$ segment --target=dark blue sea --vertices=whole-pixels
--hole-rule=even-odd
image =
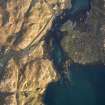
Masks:
[[[44,97],[44,101],[46,104],[47,105],[105,105],[105,66],[101,64],[95,65],[91,65],[83,66],[85,65],[73,64],[75,65],[70,65],[72,66],[71,69],[71,86],[67,87],[65,85],[61,84],[59,84],[59,81],[55,82],[49,84],[46,90],[45,96]]]

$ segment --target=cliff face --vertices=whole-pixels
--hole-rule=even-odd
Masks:
[[[49,82],[54,81],[58,79],[58,77],[54,69],[52,61],[49,60],[46,56],[44,46],[44,40],[41,39],[45,37],[45,36],[47,32],[51,27],[52,22],[54,18],[54,11],[57,15],[62,9],[70,7],[70,0],[48,0],[48,2],[45,1],[47,0],[0,0],[0,105],[42,105],[41,97],[46,87]],[[80,26],[77,26],[75,32],[73,29],[73,24],[72,26],[71,22],[67,22],[62,28],[62,31],[65,31],[66,35],[62,41],[62,46],[63,48],[67,53],[75,62],[84,64],[97,62],[99,61],[104,62],[105,58],[104,56],[105,44],[105,31],[104,14],[105,10],[104,5],[104,0],[93,0],[92,5],[92,9],[85,25],[80,24]]]
[[[39,42],[38,41],[43,37],[49,28],[50,28],[53,14],[46,2],[44,2],[44,0],[8,0],[0,0],[0,74],[0,101],[0,105],[42,105],[41,98],[46,87],[49,82],[57,80],[57,76],[52,65],[52,62],[45,57],[44,54],[44,42],[43,40]],[[56,0],[50,0],[52,1],[48,3],[51,4],[49,5],[56,4]],[[38,43],[37,46],[33,45],[34,43]],[[36,46],[36,48],[31,47]]]

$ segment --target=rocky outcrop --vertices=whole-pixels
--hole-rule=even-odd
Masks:
[[[0,3],[0,74],[0,101],[0,105],[42,105],[41,98],[46,87],[49,82],[57,80],[57,75],[53,67],[53,65],[51,61],[44,56],[44,41],[42,40],[39,42],[40,39],[44,37],[45,34],[50,28],[54,14],[53,13],[46,2],[43,0],[13,0],[8,0],[10,1],[5,0],[1,0]],[[51,0],[51,4],[49,1],[49,5],[54,5],[56,4],[55,0]]]

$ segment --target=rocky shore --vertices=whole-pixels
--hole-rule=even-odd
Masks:
[[[53,60],[48,57],[47,53],[49,52],[45,47],[45,42],[44,38],[48,35],[47,33],[51,28],[54,18],[65,9],[72,8],[71,1],[72,0],[17,0],[0,0],[0,74],[0,105],[43,105],[42,97],[47,86],[50,82],[56,81],[60,78],[55,69]],[[105,13],[104,15],[105,9],[105,0],[93,0],[91,5],[92,5],[91,9],[89,13],[87,12],[88,16],[84,24],[73,23],[69,20],[61,27],[61,31],[65,35],[60,43],[62,48],[68,56],[72,59],[74,63],[85,64],[94,64],[100,62],[105,64]]]

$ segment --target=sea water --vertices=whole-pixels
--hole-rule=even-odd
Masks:
[[[70,69],[71,71],[71,86],[69,87],[67,87],[63,85],[59,84],[59,81],[55,82],[49,84],[46,90],[44,98],[45,105],[105,105],[105,66],[101,64],[95,65],[85,65],[87,66],[77,64],[73,64]]]

